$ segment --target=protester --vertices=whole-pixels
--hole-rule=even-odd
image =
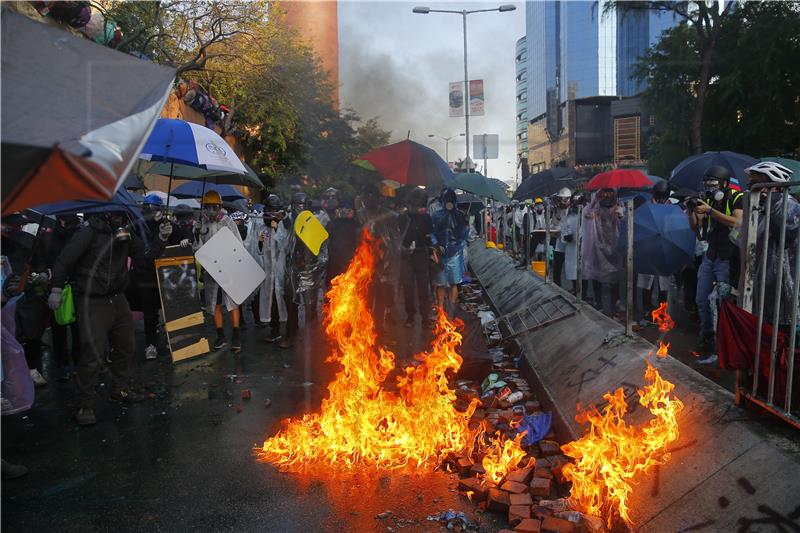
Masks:
[[[562,276],[565,259],[565,253],[567,242],[559,237],[559,233],[563,230],[570,212],[570,204],[572,193],[569,188],[565,187],[558,191],[556,197],[555,208],[551,225],[551,230],[556,234],[552,237],[553,253],[553,281],[560,286],[562,282]]]
[[[652,317],[652,311],[657,308],[659,303],[668,301],[668,292],[672,282],[671,276],[665,276],[639,273],[637,276],[637,287],[639,288],[642,301],[642,315],[639,325],[643,327],[650,325]],[[667,181],[660,181],[653,186],[651,203],[665,205],[670,203],[670,191]],[[657,296],[657,303],[653,302],[654,291]]]
[[[531,243],[530,248],[532,254],[535,260],[544,260],[544,255],[546,251],[545,241],[546,237],[546,222],[545,205],[542,198],[536,198],[534,202],[532,210],[527,214],[530,218],[529,227]]]
[[[696,349],[698,353],[708,355],[713,353],[716,346],[710,298],[716,282],[720,293],[724,294],[730,290],[730,282],[731,260],[734,246],[729,237],[730,229],[741,224],[742,214],[742,193],[730,188],[730,171],[722,166],[716,165],[708,168],[703,176],[704,198],[695,198],[688,213],[691,227],[697,231],[705,249],[697,277],[696,302],[700,318],[700,342]]]
[[[361,226],[356,216],[353,200],[349,198],[341,198],[335,213],[327,228],[329,234],[328,241],[328,259],[326,285],[329,286],[332,279],[340,274],[345,272],[356,251],[361,235]]]
[[[178,244],[185,248],[191,247],[193,234],[193,211],[186,203],[180,203],[174,207],[173,214],[173,230],[168,245]]]
[[[71,284],[74,295],[82,345],[76,382],[78,406],[76,420],[79,425],[87,425],[96,423],[93,407],[96,395],[97,381],[109,344],[114,351],[111,360],[112,386],[109,399],[126,403],[143,401],[143,396],[129,387],[130,369],[135,343],[131,310],[124,294],[128,281],[128,257],[142,270],[161,255],[173,228],[168,221],[160,223],[158,237],[147,246],[127,226],[125,213],[111,212],[89,216],[89,224],[78,231],[57,259],[54,266],[51,292],[47,303],[53,311],[60,306],[65,282]]]
[[[763,320],[767,323],[780,326],[783,331],[790,334],[787,327],[791,324],[794,287],[798,280],[794,279],[794,270],[800,245],[800,204],[790,193],[784,206],[783,189],[762,189],[757,230],[756,250],[762,254],[767,223],[766,210],[767,201],[771,204],[769,221],[770,229],[767,245],[766,266],[760,258],[756,262],[754,294],[761,294],[760,284],[763,275],[764,283],[764,299]],[[751,186],[761,183],[783,183],[790,180],[792,171],[784,166],[774,162],[765,161],[747,168]],[[784,214],[786,208],[786,231],[784,241],[784,256],[781,273],[779,269],[780,241],[780,230]],[[773,324],[776,302],[780,302],[777,323]],[[759,314],[759,302],[756,298],[754,313]],[[779,272],[781,279],[780,289],[776,295]]]
[[[257,204],[252,207],[251,216],[248,218],[247,225],[246,237],[243,242],[246,250],[261,268],[264,268],[262,255],[259,247],[260,243],[260,237],[264,232],[266,227],[263,216],[265,207],[261,204]],[[259,301],[260,295],[260,285],[254,291],[240,306],[241,323],[246,323],[246,309],[249,307],[252,313],[254,326],[262,328],[268,325],[261,321]]]
[[[371,235],[375,238],[380,251],[376,258],[376,262],[371,295],[371,304],[377,326],[382,327],[387,324],[395,323],[392,311],[396,282],[399,274],[398,270],[400,251],[400,237],[397,214],[381,206],[379,188],[375,185],[371,184],[365,187],[363,194],[364,208],[358,212],[358,218],[360,223],[367,228]]]
[[[335,217],[340,200],[340,194],[338,190],[332,187],[330,187],[324,191],[321,203],[321,209],[316,214],[317,218],[324,227],[327,227],[328,223]]]
[[[525,248],[523,227],[524,217],[526,213],[527,206],[526,203],[517,203],[515,210],[514,208],[512,217],[515,230],[515,236],[516,250],[524,254]]]
[[[570,206],[566,217],[562,222],[559,240],[563,243],[564,255],[564,267],[566,280],[570,282],[573,294],[577,294],[577,272],[578,252],[577,248],[578,240],[578,226],[580,209],[586,204],[585,196],[579,192],[574,192],[570,200]],[[585,278],[582,282],[582,293],[586,295],[587,285]]]
[[[282,221],[286,215],[280,198],[274,194],[270,194],[266,201],[263,218],[264,223],[261,227],[258,236],[258,249],[266,276],[260,287],[258,304],[260,320],[265,325],[272,323],[272,306],[275,302],[278,312],[279,326],[277,331],[273,329],[267,336],[267,342],[280,341],[279,347],[288,348],[290,344],[288,333],[288,311],[284,295],[286,262],[289,239],[289,233]]]
[[[458,285],[463,281],[464,269],[463,251],[468,234],[467,220],[464,214],[456,208],[456,193],[451,189],[443,189],[440,200],[445,208],[433,214],[432,219],[433,226],[432,243],[435,248],[434,259],[440,265],[435,281],[437,293],[437,303],[442,309],[447,309],[446,305],[448,301],[451,307],[455,305],[458,297]]]
[[[238,354],[241,350],[240,321],[240,311],[238,306],[233,300],[217,283],[208,273],[204,272],[203,277],[205,296],[206,312],[213,314],[214,325],[218,334],[213,346],[216,351],[225,348],[228,344],[223,325],[223,314],[222,307],[223,303],[228,311],[232,325],[231,346],[231,351]],[[220,194],[214,190],[205,192],[203,199],[203,208],[200,220],[194,222],[195,236],[195,249],[199,249],[223,228],[228,228],[241,243],[241,237],[237,226],[223,208]]]
[[[584,273],[587,280],[591,280],[595,300],[594,304],[598,309],[603,307],[603,292],[605,287],[611,287],[611,301],[610,314],[615,315],[618,309],[617,302],[619,295],[619,281],[622,271],[622,255],[618,250],[619,222],[623,215],[623,207],[618,204],[616,190],[605,188],[598,191],[589,205],[584,210],[583,261]]]
[[[402,236],[402,266],[401,281],[403,289],[406,314],[405,327],[413,327],[415,316],[418,312],[423,327],[428,327],[430,323],[430,309],[429,252],[431,244],[432,220],[426,209],[426,193],[420,189],[416,189],[409,195],[407,211],[400,215],[399,220],[400,232]]]

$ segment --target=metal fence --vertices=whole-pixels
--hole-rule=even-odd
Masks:
[[[756,404],[800,429],[797,406],[792,405],[793,385],[795,370],[795,351],[797,339],[798,295],[800,272],[800,255],[796,228],[791,228],[791,234],[787,235],[787,224],[790,220],[790,187],[797,186],[797,182],[753,184],[745,198],[742,243],[742,262],[739,288],[742,308],[756,315],[758,323],[753,358],[755,363],[749,372],[738,370],[736,377],[736,401],[739,406],[748,401]],[[759,385],[763,377],[760,371],[764,324],[773,325],[769,346],[769,371],[766,377],[766,391]],[[776,382],[780,377],[783,364],[785,369],[785,393],[776,398]],[[786,350],[779,352],[778,337],[781,331],[785,337]],[[772,314],[765,317],[765,310],[771,306]],[[767,280],[768,269],[773,272],[773,279]],[[785,272],[793,277],[789,280],[784,279]]]

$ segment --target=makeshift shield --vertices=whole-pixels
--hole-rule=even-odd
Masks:
[[[227,228],[223,227],[196,252],[195,256],[206,271],[238,306],[245,301],[263,281],[265,277],[265,272],[251,256],[242,242]]]
[[[294,229],[296,235],[308,248],[316,257],[319,253],[322,244],[328,239],[328,233],[326,229],[311,211],[302,211],[295,220]]]

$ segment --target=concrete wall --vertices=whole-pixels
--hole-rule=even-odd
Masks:
[[[663,377],[676,385],[675,393],[686,405],[679,417],[680,438],[671,446],[671,460],[638,481],[634,491],[631,515],[637,531],[663,532],[672,531],[771,531],[779,529],[767,526],[780,519],[789,530],[800,529],[800,437],[796,430],[764,424],[737,407],[731,394],[678,361],[669,357],[653,362]],[[546,400],[561,423],[561,429],[574,439],[584,434],[584,428],[574,420],[578,403],[602,405],[604,393],[623,386],[634,423],[648,421],[649,413],[637,404],[636,389],[644,385],[645,361],[653,346],[640,337],[628,338],[615,335],[623,332],[623,326],[588,306],[581,305],[577,314],[516,338]],[[508,314],[555,294],[561,289],[547,284],[530,272],[516,270],[510,259],[501,251],[486,248],[478,241],[469,248],[469,264],[485,289],[498,315]]]

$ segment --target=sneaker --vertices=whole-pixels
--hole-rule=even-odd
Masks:
[[[22,465],[16,465],[8,462],[2,459],[2,479],[7,480],[13,479],[21,477],[25,475],[29,472],[28,468]]]
[[[151,344],[146,347],[145,352],[145,359],[148,360],[153,360],[157,359],[158,354],[158,350],[157,349],[154,345]]]
[[[30,369],[30,375],[34,383],[35,387],[42,387],[47,385],[47,381],[45,379],[37,369]]]
[[[112,391],[109,395],[109,400],[114,401],[120,403],[138,403],[144,400],[144,395],[128,388],[124,389],[119,389]]]
[[[716,363],[718,359],[718,355],[716,354],[711,354],[706,357],[699,359],[694,363],[697,365],[710,365]]]
[[[242,349],[240,335],[238,334],[238,330],[234,330],[233,337],[232,335],[231,351],[235,354],[240,353]]]
[[[271,332],[266,338],[266,342],[271,343],[273,343],[281,339],[281,335],[280,334],[275,332]]]
[[[225,337],[223,336],[219,336],[214,343],[213,348],[216,350],[220,350],[226,347],[227,345],[227,341]]]
[[[96,423],[96,419],[92,408],[80,408],[75,415],[75,419],[78,425],[84,426],[88,425],[92,425]]]

